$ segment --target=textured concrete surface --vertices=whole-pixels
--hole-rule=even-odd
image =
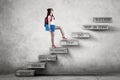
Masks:
[[[13,75],[6,75],[8,76],[3,75],[1,77],[0,75],[0,80],[120,80],[120,76],[119,75],[109,76],[47,76],[33,77],[16,77]]]
[[[51,63],[47,65],[50,66],[46,69],[48,73],[55,73],[53,74],[60,73],[101,73],[108,72],[106,73],[115,72],[119,72],[120,68],[120,22],[120,9],[119,4],[120,6],[120,0],[66,0],[43,0],[0,0],[0,74],[7,74],[13,72],[18,68],[23,66],[28,62],[33,62],[38,61],[38,56],[41,55],[45,54],[49,54],[49,49],[51,45],[50,42],[50,36],[49,32],[46,32],[43,25],[44,25],[44,18],[46,15],[46,9],[51,6],[54,10],[54,14],[56,18],[56,25],[60,25],[63,29],[65,33],[68,38],[71,38],[71,33],[73,32],[77,32],[82,31],[89,32],[92,36],[92,38],[87,40],[79,40],[80,44],[80,47],[70,47],[69,50],[70,53],[67,55],[59,55],[58,58],[58,62],[54,64],[55,63]],[[110,31],[104,31],[100,32],[98,31],[94,31],[84,30],[82,25],[89,24],[96,24],[92,22],[92,17],[98,17],[112,17],[113,21],[113,22],[109,24],[111,27]],[[55,36],[55,42],[57,46],[60,46],[59,42],[61,39],[59,31],[56,31]]]

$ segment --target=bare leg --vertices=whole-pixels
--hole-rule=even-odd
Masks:
[[[67,39],[64,34],[63,30],[60,28],[62,27],[56,26],[56,29],[60,30],[61,34],[63,39]]]
[[[51,34],[51,38],[52,48],[56,48],[56,47],[54,43],[54,32],[50,32]]]

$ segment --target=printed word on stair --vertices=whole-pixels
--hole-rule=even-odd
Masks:
[[[56,47],[58,48],[50,48],[50,52],[51,54],[55,53],[59,53],[57,54],[62,53],[68,53],[68,48],[60,47]]]
[[[62,46],[78,46],[79,45],[79,41],[77,40],[61,40],[61,42],[60,42]]]
[[[112,23],[112,17],[93,17],[93,22],[98,23]]]
[[[28,63],[26,67],[29,69],[45,69],[46,65],[46,63],[34,62],[36,63]]]
[[[83,25],[85,29],[94,30],[108,30],[108,28],[109,30],[108,25]]]
[[[90,38],[90,34],[89,33],[81,32],[73,32],[72,35],[73,38],[83,39]]]
[[[57,56],[55,55],[40,55],[39,58],[40,61],[56,61],[57,60]]]
[[[24,70],[20,69],[22,70],[17,70],[16,72],[16,76],[22,76],[20,77],[25,76],[25,77],[28,76],[29,77],[30,76],[34,76],[35,74],[35,70],[29,70],[25,69],[27,70],[22,69]]]

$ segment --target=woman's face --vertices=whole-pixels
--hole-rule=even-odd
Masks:
[[[50,15],[53,15],[53,11],[52,9]]]

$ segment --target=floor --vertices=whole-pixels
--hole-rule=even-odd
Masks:
[[[11,75],[0,75],[0,80],[120,80],[120,75],[113,75],[99,76],[45,76],[31,77],[17,77],[13,74],[9,74]]]

